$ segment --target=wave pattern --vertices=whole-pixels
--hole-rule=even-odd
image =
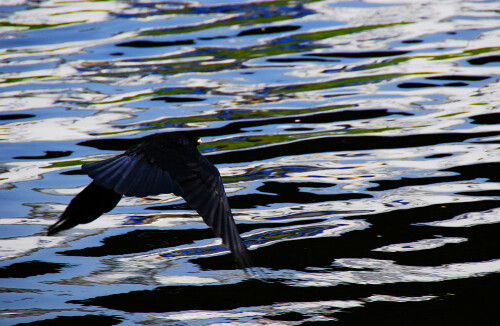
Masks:
[[[322,323],[388,325],[490,323],[497,310],[491,290],[500,285],[499,228],[500,108],[498,104],[500,67],[498,4],[494,1],[336,1],[326,0],[233,2],[229,1],[170,2],[156,1],[14,1],[0,7],[0,205],[0,319],[2,324],[62,323],[208,325],[227,323],[238,325],[295,325]],[[83,164],[109,157],[133,145],[138,138],[154,133],[182,129],[194,130],[204,139],[200,149],[220,170],[240,232],[263,273],[257,277],[236,269],[227,251],[196,215],[178,196],[164,195],[123,199],[115,210],[95,221],[51,238],[43,234],[70,201],[90,180],[78,168]]]

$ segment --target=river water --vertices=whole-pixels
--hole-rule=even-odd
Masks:
[[[497,324],[500,281],[500,163],[500,64],[500,7],[497,1],[421,0],[305,1],[39,1],[7,0],[0,7],[0,324],[60,325],[91,323],[101,325],[492,325]],[[236,267],[230,255],[201,220],[180,198],[168,194],[141,198],[124,198],[116,209],[93,222],[48,238],[44,232],[90,179],[79,170],[81,164],[117,155],[141,137],[155,133],[181,129],[197,131],[202,137],[201,151],[220,169],[237,224],[262,274],[247,274]]]

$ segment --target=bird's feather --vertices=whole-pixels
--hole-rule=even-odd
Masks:
[[[71,228],[79,224],[83,224],[88,223],[96,219],[105,213],[113,209],[118,203],[122,197],[122,195],[98,185],[94,182],[92,182],[72,200],[57,222],[48,229],[48,235],[52,235],[64,230]]]

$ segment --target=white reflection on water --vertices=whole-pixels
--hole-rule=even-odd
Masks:
[[[441,171],[450,167],[473,164],[478,162],[478,157],[482,158],[480,163],[497,162],[499,158],[498,146],[494,144],[482,144],[464,143],[462,144],[438,144],[431,146],[389,149],[373,149],[365,151],[344,151],[288,156],[256,163],[248,163],[219,168],[223,176],[229,180],[240,180],[248,183],[254,180],[260,181],[268,179],[279,181],[281,176],[285,181],[306,181],[329,182],[340,185],[339,189],[346,191],[356,189],[362,189],[368,187],[378,180],[398,179],[402,177],[439,176],[450,176],[454,173]],[[436,154],[452,154],[445,157],[433,159],[424,159],[424,157]],[[301,166],[303,171],[286,171],[289,166]],[[477,184],[478,191],[485,187],[495,187],[496,184]],[[287,173],[280,174],[280,170]]]
[[[119,120],[129,118],[127,114],[109,112],[96,115],[92,115],[84,117],[55,118],[51,118],[25,122],[16,122],[4,124],[3,128],[7,135],[4,140],[6,142],[15,142],[54,141],[68,140],[87,139],[90,133],[110,131],[114,130],[109,123]],[[50,130],[53,132],[46,132]]]
[[[0,239],[0,260],[13,259],[13,258],[28,255],[36,251],[42,250],[47,248],[56,247],[61,245],[66,242],[64,238],[58,237],[36,236],[29,236],[27,237],[21,237],[6,239]]]
[[[245,307],[221,311],[213,310],[209,311],[201,310],[191,310],[179,312],[161,313],[147,314],[148,323],[154,324],[175,323],[196,323],[196,325],[225,325],[229,324],[234,325],[274,325],[278,326],[293,325],[299,325],[305,322],[323,322],[328,321],[332,322],[336,320],[334,313],[364,306],[372,302],[417,302],[433,300],[438,297],[432,295],[420,296],[397,296],[373,294],[371,296],[357,300],[320,300],[312,302],[302,302],[276,303],[272,305],[268,305]],[[279,320],[263,319],[263,317],[278,316],[287,313],[293,313],[296,317],[300,316],[297,321],[277,318]]]
[[[331,313],[340,309],[346,309],[363,306],[363,301],[359,300],[335,300],[323,301],[319,300],[314,302],[302,302],[278,303],[271,305],[238,308],[227,311],[205,311],[193,310],[182,312],[176,312],[161,314],[149,314],[148,317],[154,323],[159,323],[167,321],[197,322],[197,325],[227,325],[228,320],[233,325],[294,325],[297,323],[282,321],[273,321],[269,320],[265,321],[259,318],[268,315],[292,312],[303,314],[308,321],[320,321],[322,317],[320,315],[324,313]],[[235,322],[233,318],[238,318],[239,322]]]
[[[56,91],[40,90],[18,91],[13,91],[3,92],[0,98],[0,107],[5,110],[10,112],[14,111],[18,111],[34,109],[45,108],[51,106],[54,102],[59,100],[61,96],[61,92],[63,95],[68,89],[57,89]]]
[[[334,260],[334,266],[351,269],[348,271],[339,271],[324,273],[296,273],[293,284],[300,286],[315,286],[320,287],[336,285],[344,283],[363,284],[388,284],[404,282],[434,282],[482,276],[491,273],[496,273],[500,272],[500,259],[481,262],[471,262],[446,264],[438,266],[414,266],[400,265],[388,260],[381,260],[365,258],[344,258]]]
[[[374,249],[372,251],[389,252],[403,252],[424,250],[433,249],[441,247],[449,243],[459,243],[467,241],[467,238],[455,237],[442,237],[440,238],[419,240],[414,242],[403,243],[397,244],[393,244]]]
[[[437,296],[430,295],[417,297],[398,296],[384,295],[378,295],[376,294],[364,299],[364,301],[369,302],[415,302],[431,300],[437,298]]]
[[[439,227],[470,227],[480,225],[498,223],[500,222],[500,209],[496,208],[490,210],[478,212],[470,212],[459,215],[451,219],[439,221],[430,222],[426,223],[421,223],[421,225],[427,225]]]
[[[89,2],[82,1],[72,2],[62,2],[55,0],[44,1],[39,4],[40,7],[29,10],[21,11],[17,11],[8,17],[9,21],[16,24],[34,25],[41,24],[50,24],[52,25],[68,23],[92,23],[102,21],[109,19],[109,11],[120,9],[125,7],[124,3],[114,1],[106,2],[97,2],[93,1]]]

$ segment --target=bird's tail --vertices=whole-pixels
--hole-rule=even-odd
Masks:
[[[92,182],[72,200],[64,212],[56,223],[49,227],[47,235],[53,235],[59,232],[73,227],[79,224],[83,224],[88,223],[96,219],[104,213],[108,212],[116,206],[122,197],[122,195],[115,192],[111,189],[104,188]]]

